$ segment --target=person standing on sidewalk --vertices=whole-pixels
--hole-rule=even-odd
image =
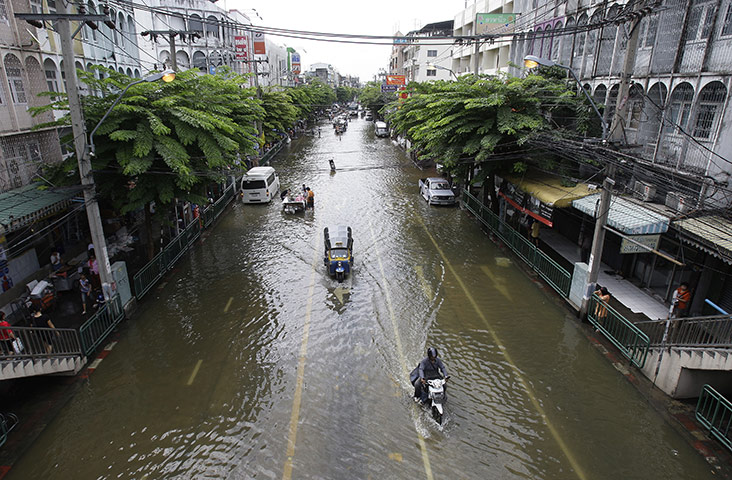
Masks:
[[[5,312],[0,312],[0,341],[3,346],[1,352],[3,355],[7,355],[11,354],[15,351],[13,345],[13,343],[16,338],[14,333],[10,327],[12,326],[9,323],[5,318],[6,316]]]
[[[691,299],[691,293],[686,282],[682,282],[678,288],[674,292],[672,298],[671,307],[669,313],[669,318],[678,318],[687,316],[688,310],[688,305]]]
[[[91,284],[84,273],[80,275],[79,285],[81,294],[82,306],[82,315],[86,314],[87,303],[91,290]]]

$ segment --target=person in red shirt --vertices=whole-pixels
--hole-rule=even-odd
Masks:
[[[691,299],[691,293],[686,282],[682,282],[679,287],[675,290],[672,298],[672,302],[670,314],[670,318],[676,318],[686,316],[688,309],[688,305]]]
[[[14,352],[13,346],[13,342],[16,338],[13,331],[9,328],[10,324],[5,319],[6,315],[4,312],[0,312],[0,341],[2,345],[2,350],[1,351],[3,355],[8,355]]]

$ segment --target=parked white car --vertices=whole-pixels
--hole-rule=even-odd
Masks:
[[[419,182],[420,193],[430,205],[452,205],[456,203],[455,195],[449,183],[446,179],[437,177],[431,177],[424,179],[420,179]]]

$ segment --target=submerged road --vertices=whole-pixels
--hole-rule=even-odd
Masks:
[[[307,184],[315,193],[315,209],[304,214],[284,215],[278,202],[265,205],[236,205],[146,300],[84,387],[5,478],[9,479],[127,478],[330,479],[625,479],[714,478],[709,465],[665,422],[585,337],[576,321],[490,242],[470,215],[456,208],[430,208],[416,192],[421,173],[391,141],[374,137],[372,123],[357,119],[340,139],[323,123],[322,136],[298,138],[272,162],[286,188]],[[425,354],[427,346],[437,346],[452,375],[444,425],[440,426],[412,401],[408,373]],[[355,268],[343,284],[329,278],[322,263],[323,226],[350,224],[354,235]],[[331,175],[328,160],[334,159],[338,171]]]

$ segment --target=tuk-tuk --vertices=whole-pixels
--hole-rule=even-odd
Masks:
[[[330,276],[336,278],[340,283],[351,271],[353,260],[352,247],[353,243],[351,227],[339,225],[331,229],[324,227],[324,242],[325,246],[324,257],[324,263],[328,270]]]

